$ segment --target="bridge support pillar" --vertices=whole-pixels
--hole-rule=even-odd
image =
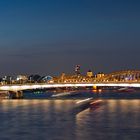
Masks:
[[[12,95],[12,99],[22,99],[23,97],[23,92],[21,91],[14,91],[14,93]]]

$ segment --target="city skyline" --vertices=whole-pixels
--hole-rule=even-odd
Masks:
[[[102,71],[106,73],[120,70],[135,69],[140,69],[139,61],[140,43],[139,35],[140,33],[140,17],[139,19],[140,12],[139,5],[140,7],[140,2],[136,0],[133,1],[129,0],[123,0],[125,1],[117,0],[113,1],[109,0],[106,1],[102,0],[91,0],[83,1],[73,0],[69,1],[65,0],[55,1],[36,0],[32,1],[22,0],[21,1],[15,0],[12,1],[8,0],[6,1],[2,0],[0,3],[0,15],[1,19],[0,26],[0,64],[1,68],[0,75],[23,74],[44,74],[57,75],[63,72],[69,73],[74,72],[74,68],[77,64],[81,65],[81,71],[85,72],[90,69],[94,72]]]

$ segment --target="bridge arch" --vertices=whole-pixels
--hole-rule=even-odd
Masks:
[[[140,79],[140,71],[138,70],[126,70],[122,71],[119,71],[108,74],[105,75],[103,79],[105,80],[103,81],[116,81],[114,82],[119,81],[139,81]]]

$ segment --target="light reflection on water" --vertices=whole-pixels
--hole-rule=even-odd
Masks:
[[[89,139],[93,138],[99,140],[105,139],[126,140],[132,139],[139,140],[140,138],[140,100],[104,100],[105,104],[93,112],[89,110],[84,111],[77,116],[77,125],[76,132],[78,136],[78,139]]]
[[[75,100],[4,100],[0,102],[0,118],[1,122],[0,123],[0,140],[7,140],[11,139],[18,140],[26,140],[30,139],[35,140],[84,140],[106,140],[110,139],[119,140],[127,140],[131,139],[135,140],[140,139],[140,100],[103,100],[103,104],[90,108],[85,109],[80,112],[76,112]]]

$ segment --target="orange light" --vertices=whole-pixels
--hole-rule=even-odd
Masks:
[[[94,90],[97,90],[97,86],[95,84],[93,87]]]
[[[92,105],[97,103],[101,103],[103,101],[101,100],[96,100],[98,101],[94,101],[89,104]]]

